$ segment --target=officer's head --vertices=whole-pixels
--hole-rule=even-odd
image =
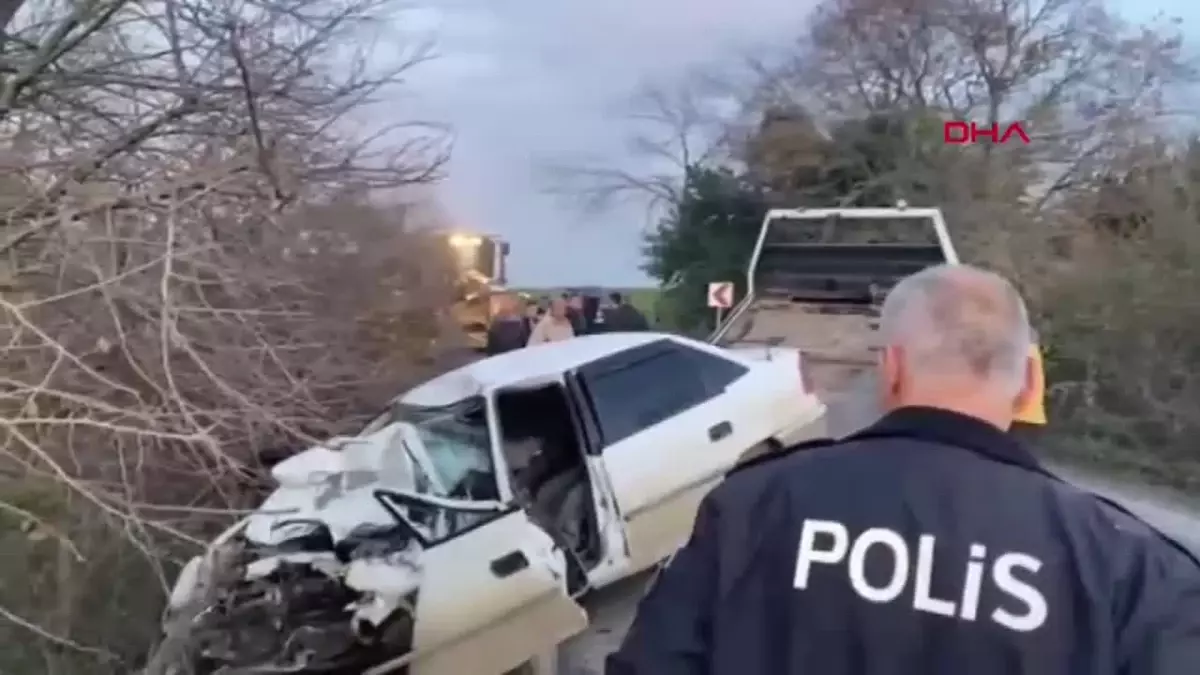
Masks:
[[[1011,425],[1015,412],[1032,393],[1032,364],[1029,357],[1033,337],[1025,304],[1012,284],[999,275],[966,265],[943,265],[924,270],[901,281],[885,298],[879,327],[883,342],[879,365],[881,390],[885,409],[917,405],[953,410],[986,420],[1005,430]]]

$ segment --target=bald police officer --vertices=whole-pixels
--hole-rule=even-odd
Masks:
[[[702,502],[692,536],[650,589],[621,648],[607,660],[608,675],[1193,675],[1200,672],[1200,566],[1188,553],[1127,513],[1050,475],[1006,430],[1036,388],[1028,314],[1015,288],[997,275],[966,266],[941,266],[903,280],[883,305],[880,330],[885,344],[878,367],[885,415],[879,422],[839,442],[811,443],[736,470]]]

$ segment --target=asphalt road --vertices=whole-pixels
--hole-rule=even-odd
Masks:
[[[588,599],[587,607],[591,615],[589,630],[564,644],[560,649],[559,675],[601,675],[605,656],[617,648],[634,615],[638,603],[648,583],[648,575],[642,575],[594,594]],[[1122,503],[1128,509],[1200,554],[1200,511],[1192,505],[1168,498],[1148,488],[1126,485],[1077,471],[1059,470],[1059,474],[1077,485]],[[842,394],[829,401],[830,409],[826,421],[830,435],[842,436],[870,423],[879,415],[872,403],[874,383],[863,377]]]

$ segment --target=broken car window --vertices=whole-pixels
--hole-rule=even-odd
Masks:
[[[450,405],[431,407],[394,402],[385,413],[370,424],[364,434],[400,422],[415,433],[414,443],[405,443],[416,465],[417,491],[459,499],[494,500],[499,498],[485,403],[482,397],[472,397]]]

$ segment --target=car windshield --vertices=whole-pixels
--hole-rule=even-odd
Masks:
[[[414,464],[416,490],[421,492],[460,499],[491,500],[499,499],[485,404],[482,397],[472,397],[447,406],[427,407],[394,402],[385,413],[368,425],[363,434],[370,434],[395,423],[407,423],[414,430],[422,448],[414,448],[405,442],[405,449]]]

